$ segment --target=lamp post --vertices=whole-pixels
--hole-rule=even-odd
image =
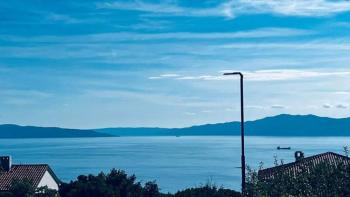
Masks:
[[[245,167],[246,169],[245,160],[245,153],[244,134],[244,100],[243,81],[243,74],[240,72],[234,72],[230,73],[224,73],[224,75],[239,75],[240,77],[240,94],[241,112],[241,163],[242,189],[242,194],[244,195],[246,187],[245,186]]]

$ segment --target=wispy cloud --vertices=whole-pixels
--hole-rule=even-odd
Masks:
[[[89,89],[85,90],[83,95],[92,98],[102,99],[106,101],[108,100],[111,101],[123,100],[143,102],[149,104],[154,104],[167,106],[186,107],[216,107],[224,105],[223,103],[218,103],[214,101],[210,101],[204,100],[200,98],[185,96],[174,95],[161,93],[147,92],[133,91],[113,89]]]
[[[281,15],[294,16],[326,16],[338,13],[345,12],[350,10],[350,2],[345,0],[334,1],[330,0],[237,0],[231,0],[231,6],[232,12],[245,13],[268,13]]]
[[[48,20],[50,21],[57,22],[61,22],[69,24],[79,23],[83,21],[82,20],[72,17],[68,15],[54,13],[50,13],[47,17]]]
[[[230,107],[228,108],[226,108],[225,111],[232,112],[232,111],[236,111],[237,109]]]
[[[173,78],[180,77],[180,75],[176,74],[163,74],[159,76],[149,77],[149,79],[158,79]]]
[[[223,3],[215,5],[211,7],[182,7],[174,3],[150,3],[142,1],[120,2],[119,1],[111,2],[98,3],[96,8],[105,9],[130,10],[143,12],[152,14],[156,16],[158,15],[177,16],[208,17],[223,17],[231,19],[237,16],[241,15],[265,13],[277,15],[296,16],[316,17],[332,15],[338,13],[346,12],[350,10],[350,2],[345,0],[334,1],[330,0],[255,0],[230,0]]]
[[[274,109],[283,109],[287,108],[287,107],[283,105],[275,104],[276,105],[272,105],[271,108]]]
[[[339,104],[335,106],[338,108],[341,109],[345,109],[349,106],[344,104],[343,104]]]
[[[227,10],[227,4],[220,4],[211,8],[196,8],[182,7],[176,4],[172,3],[165,2],[159,3],[151,3],[142,1],[120,2],[117,1],[113,2],[96,3],[97,8],[102,9],[130,10],[137,11],[155,14],[152,16],[160,15],[165,16],[163,15],[174,16],[190,16],[194,17],[213,16],[220,16],[229,18],[233,17],[232,13]]]
[[[350,95],[350,91],[338,91],[334,92],[334,94],[341,95]]]
[[[4,40],[14,42],[27,42],[30,37],[30,42],[43,43],[91,43],[106,42],[129,41],[134,41],[157,40],[170,40],[177,39],[182,40],[193,39],[200,40],[198,39],[215,40],[221,39],[256,38],[281,37],[301,36],[313,34],[314,32],[309,30],[288,28],[258,28],[256,29],[248,30],[244,31],[228,32],[220,32],[200,33],[186,32],[164,33],[133,33],[129,32],[107,33],[85,35],[71,36],[48,36],[28,37],[10,36],[0,35],[0,40]],[[225,45],[221,48],[228,48],[233,47],[229,45]]]
[[[335,107],[333,108],[343,109],[347,109],[348,107],[348,105],[346,104],[339,104],[333,105],[328,103],[324,103],[322,107],[326,109],[329,109]]]
[[[12,89],[8,89],[6,90],[2,90],[0,91],[0,95],[5,96],[21,97],[21,98],[25,97],[32,98],[47,98],[52,96],[52,94],[47,92],[35,90],[22,90]]]
[[[0,90],[0,103],[3,103],[13,105],[25,105],[37,103],[42,100],[45,99],[52,97],[52,94],[47,92],[35,90],[24,90],[10,89]]]
[[[246,105],[245,108],[250,109],[258,109],[256,110],[266,109],[266,107],[265,106],[255,105]]]
[[[192,112],[186,112],[185,115],[192,116],[198,115],[196,113]]]
[[[298,50],[296,49],[302,50],[300,49],[311,50],[313,49],[318,50],[350,50],[350,43],[347,41],[343,39],[339,40],[340,39],[326,40],[322,39],[324,40],[318,40],[320,41],[315,40],[311,42],[293,42],[282,42],[276,43],[278,42],[272,43],[249,43],[251,42],[243,43],[229,43],[221,45],[218,45],[218,48],[231,49],[253,49],[251,48],[260,49],[273,49],[277,50],[284,49],[289,49]]]
[[[341,77],[344,76],[350,76],[350,71],[326,71],[304,70],[295,70],[286,69],[282,70],[268,70],[246,71],[241,72],[244,74],[246,80],[253,81],[273,81],[288,80],[292,80],[308,78],[324,77],[337,76]],[[221,74],[219,75],[196,75],[184,76],[174,77],[171,79],[182,80],[203,80],[212,81],[231,80],[234,78],[230,76],[224,76]],[[222,70],[224,71],[219,71],[219,73],[232,72],[234,70]],[[154,77],[149,79],[163,79],[160,75],[159,77]]]
[[[321,106],[326,109],[332,108],[332,105],[327,103],[326,103]]]

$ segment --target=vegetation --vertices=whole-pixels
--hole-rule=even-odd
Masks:
[[[25,180],[14,180],[11,184],[11,186],[7,192],[2,192],[0,193],[0,197],[54,197],[58,196],[58,192],[54,190],[50,189],[49,189],[46,187],[34,188],[32,183],[33,182],[27,179],[23,179]]]
[[[180,197],[240,197],[241,195],[241,193],[231,190],[230,189],[218,188],[215,186],[207,184],[207,185],[200,187],[196,188],[192,188],[177,192],[176,194],[169,196]]]
[[[76,180],[69,183],[62,184],[60,188],[60,195],[63,197],[71,197],[75,196],[84,197],[93,197],[97,196],[116,197],[233,197],[240,196],[240,193],[228,189],[218,188],[214,186],[208,185],[196,188],[192,188],[181,191],[174,194],[165,194],[160,192],[158,185],[154,182],[147,182],[143,187],[141,183],[136,181],[135,175],[129,176],[123,171],[113,169],[107,174],[101,173],[96,176],[92,175],[84,176],[79,176]]]
[[[66,183],[61,184],[58,192],[44,188],[35,189],[29,180],[14,181],[9,191],[4,193],[0,193],[0,197],[52,197],[56,196],[67,197],[96,197],[100,196],[107,197],[241,197],[241,193],[229,189],[219,188],[214,185],[209,184],[195,188],[191,188],[179,191],[174,194],[160,192],[160,190],[156,182],[148,182],[143,185],[137,181],[134,175],[128,176],[124,171],[113,169],[107,174],[101,172],[97,175],[79,175],[76,180]],[[268,197],[270,196],[279,197],[326,196],[342,197],[343,196],[350,196],[350,166],[340,162],[338,165],[326,163],[321,163],[311,168],[300,168],[299,172],[295,174],[286,172],[282,170],[276,172],[272,178],[259,179],[257,171],[247,168],[247,189],[244,196],[253,197]],[[275,165],[279,165],[283,164],[283,160],[279,161],[275,158]]]
[[[0,192],[0,197],[59,197],[57,196],[66,197],[140,197],[241,197],[240,193],[229,189],[217,188],[216,186],[208,184],[200,187],[187,189],[174,194],[166,193],[161,193],[157,185],[154,181],[145,183],[142,187],[141,183],[136,181],[136,177],[134,175],[128,176],[124,171],[113,169],[107,174],[100,172],[97,176],[91,175],[86,176],[84,175],[77,176],[77,180],[61,184],[58,193],[57,191],[48,189],[47,187],[35,188],[30,180],[16,180],[12,182],[10,189],[6,192]]]
[[[330,196],[335,197],[350,196],[350,166],[340,162],[338,165],[326,163],[321,163],[311,168],[307,168],[305,167],[301,168],[299,172],[295,174],[286,172],[282,170],[275,173],[273,178],[265,179],[259,178],[257,172],[248,168],[247,183],[247,191],[246,196],[263,197],[273,196],[276,197],[300,197],[309,196],[328,197]]]

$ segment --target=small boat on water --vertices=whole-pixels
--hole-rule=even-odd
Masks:
[[[277,149],[278,150],[291,150],[291,147],[282,147],[278,146]]]

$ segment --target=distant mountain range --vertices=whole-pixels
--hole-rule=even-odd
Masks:
[[[320,117],[313,115],[291,115],[284,114],[271,117],[269,117],[253,121],[247,121],[245,124],[245,134],[249,136],[350,136],[350,118],[337,119],[333,118]],[[154,128],[113,128],[97,129],[98,132],[121,136],[178,136],[221,135],[240,135],[240,122],[229,122],[227,123],[210,124],[176,129]]]
[[[0,125],[0,138],[60,138],[83,137],[100,137],[123,136],[202,136],[217,135],[221,136],[230,135],[240,135],[240,122],[229,122],[227,123],[210,124],[183,128],[176,128],[172,129],[166,128],[111,128],[84,130],[49,127],[17,126],[19,125]],[[245,123],[247,136],[350,136],[350,118],[344,118],[338,119],[332,118],[320,117],[313,115],[291,115],[283,114],[277,116],[264,118],[259,120],[252,121],[248,121]]]
[[[43,127],[25,126],[21,126],[9,124],[4,124],[6,125],[0,125],[0,138],[63,138],[86,137],[110,137],[111,135],[110,134],[95,132],[97,131],[90,130],[68,129],[52,127]]]

